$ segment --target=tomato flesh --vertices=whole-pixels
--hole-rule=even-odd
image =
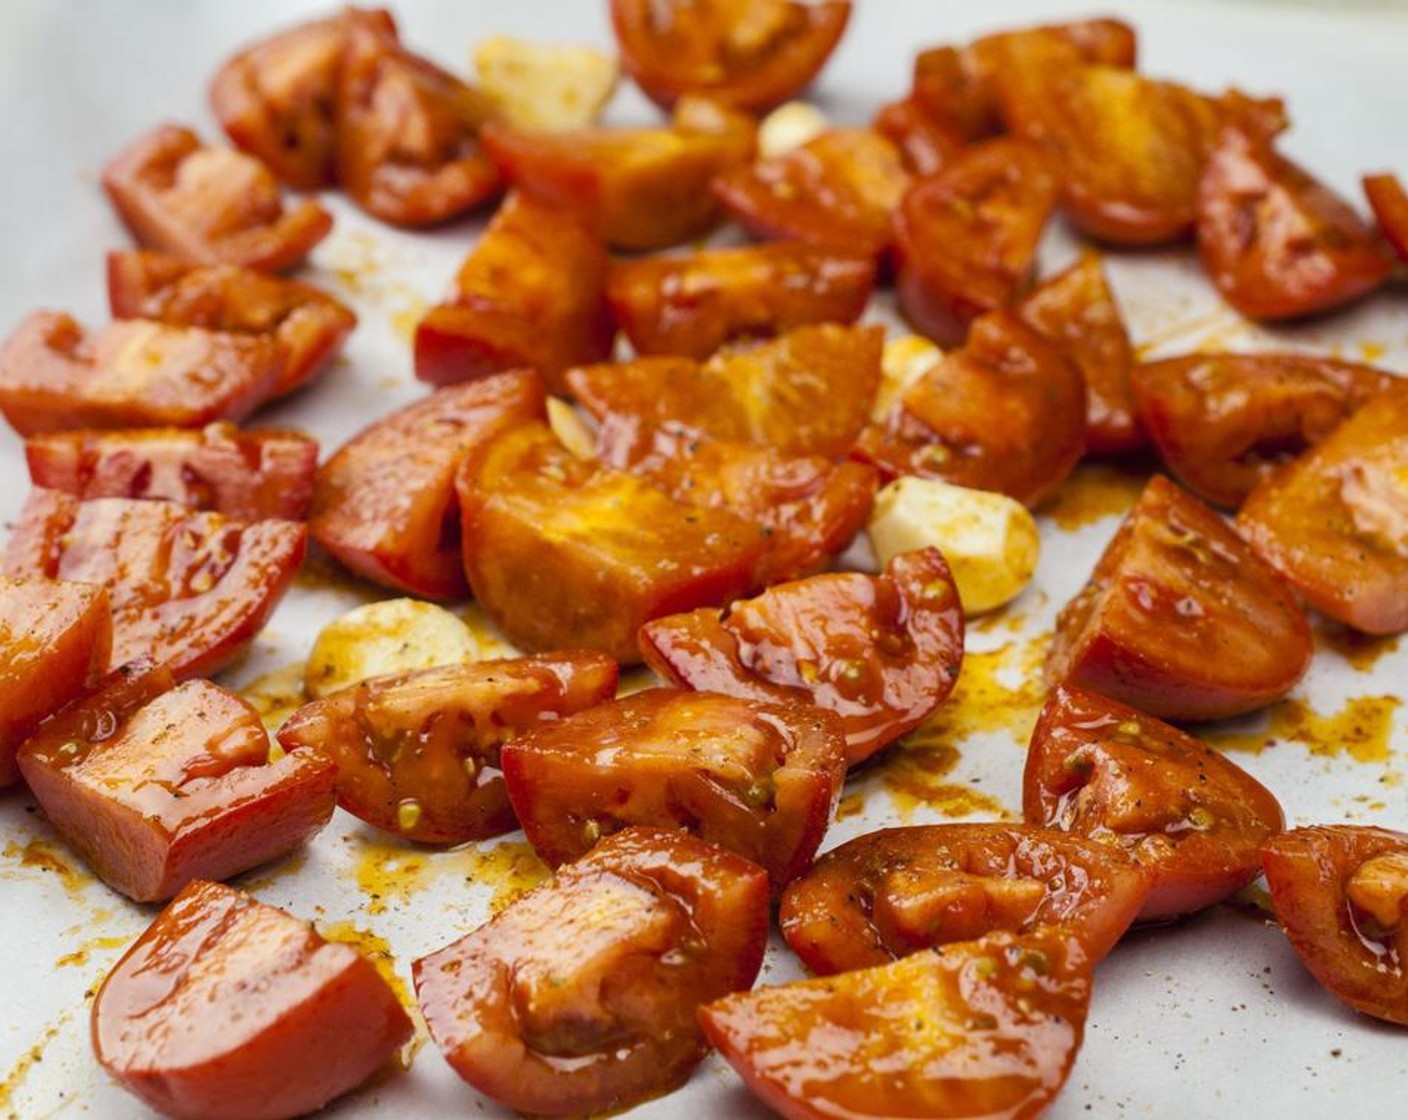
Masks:
[[[967,145],[953,125],[929,114],[913,95],[907,98],[882,105],[872,123],[872,128],[891,142],[899,151],[906,170],[918,177],[934,175],[951,162]]]
[[[1390,173],[1380,173],[1363,177],[1363,185],[1366,196],[1383,234],[1400,259],[1408,262],[1408,193],[1396,176]]]

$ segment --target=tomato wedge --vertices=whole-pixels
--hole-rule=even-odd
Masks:
[[[1267,840],[1261,853],[1273,908],[1294,950],[1317,980],[1329,992],[1359,1012],[1402,1026],[1408,1023],[1408,834],[1370,826],[1332,825],[1291,829]]]
[[[864,834],[822,855],[810,870],[790,884],[782,896],[779,922],[784,938],[811,971],[823,975],[872,967],[939,945],[976,939],[997,930],[1024,933],[1055,925],[1081,938],[1093,965],[1105,956],[1136,917],[1149,891],[1149,877],[1135,862],[1107,846],[1036,825],[981,823],[900,827]]]
[[[91,1016],[93,1047],[100,1064],[120,1085],[166,1116],[196,1120],[273,1120],[310,1113],[363,1082],[411,1038],[414,1025],[373,963],[348,945],[328,943],[307,924],[240,891],[212,882],[196,881],[183,890],[137,940],[108,975],[94,1000]]]
[[[1260,844],[1284,826],[1282,810],[1274,795],[1242,769],[1200,741],[1159,720],[1100,695],[1068,686],[1057,686],[1044,707],[1032,736],[1023,781],[1023,809],[1026,820],[1079,835],[1124,851],[1149,873],[1153,882],[1138,916],[1143,921],[1170,920],[1210,906],[1254,880],[1260,871]]]
[[[559,870],[554,881],[518,899],[481,928],[413,965],[417,996],[433,1038],[457,1073],[474,1087],[509,1108],[538,1115],[581,1115],[619,1109],[681,1085],[707,1050],[694,1016],[698,1004],[752,984],[761,966],[768,926],[768,893],[765,873],[740,857],[682,833],[633,828],[611,836],[577,862]]]
[[[1081,1043],[1090,995],[1090,964],[1078,942],[1048,932],[1016,937],[1004,933],[924,951],[880,967],[739,993],[700,1008],[699,1018],[706,1035],[764,1103],[789,1120],[821,1120],[904,1117],[911,1120],[999,1117],[1027,1120],[1038,1116],[1062,1089]]]
[[[616,663],[597,653],[563,653],[543,656],[452,665],[364,681],[300,708],[280,728],[277,741],[289,752],[305,747],[336,763],[338,805],[376,827],[421,843],[454,843],[491,837],[518,827],[499,771],[499,751],[503,741],[615,697],[618,675]]]
[[[1368,201],[1382,232],[1400,259],[1408,263],[1408,193],[1396,176],[1389,172],[1364,176],[1363,185]]]
[[[1167,479],[1154,475],[1097,563],[1089,582],[1061,612],[1046,664],[1047,680],[1094,690],[1168,720],[1203,720],[1223,718],[1257,709],[1285,695],[1308,669],[1312,648],[1309,624],[1283,580],[1222,519]]]
[[[847,764],[854,765],[923,722],[950,695],[962,660],[964,625],[962,609],[948,567],[935,548],[896,554],[880,577],[856,573],[829,573],[771,587],[756,598],[734,603],[725,613],[706,609],[659,619],[642,627],[639,642],[648,665],[670,682],[692,688],[757,699],[813,703],[842,717]]]
[[[899,150],[905,168],[915,176],[928,176],[938,173],[964,149],[966,142],[953,125],[931,115],[913,96],[883,105],[872,122],[872,128],[891,142]]]

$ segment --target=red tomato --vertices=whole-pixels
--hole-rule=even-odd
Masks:
[[[530,842],[545,861],[554,866],[585,854],[602,837],[632,825],[686,830],[765,867],[777,891],[809,864],[823,837],[839,796],[845,770],[840,722],[829,713],[793,700],[764,702],[702,692],[654,688],[597,707],[513,739],[502,750],[503,771],[512,804]]]
[[[119,216],[142,246],[177,254],[201,265],[228,264],[279,272],[298,266],[331,229],[332,216],[314,201],[304,200],[286,212],[277,180],[260,161],[237,150],[205,146],[191,129],[164,124],[135,141],[103,168],[102,184]]]
[[[1132,387],[1139,415],[1166,466],[1190,490],[1211,503],[1236,509],[1259,482],[1324,438],[1369,399],[1393,385],[1397,378],[1371,367],[1291,352],[1251,354],[1196,354],[1139,365],[1132,370]]]
[[[285,370],[284,354],[273,338],[167,325],[146,320],[119,321],[91,333],[66,314],[37,310],[25,318],[0,348],[0,410],[20,435],[87,427],[106,428],[152,425],[199,427],[219,419],[242,420],[275,392]]]
[[[762,0],[611,0],[611,17],[625,69],[651,99],[666,109],[684,94],[701,94],[748,111],[762,113],[796,96],[821,70],[843,34],[851,12],[851,0]]]
[[[872,122],[872,128],[891,142],[900,152],[905,168],[915,176],[930,176],[940,171],[960,154],[966,142],[953,125],[928,113],[915,96],[883,105]]]
[[[197,431],[175,429],[64,432],[36,436],[26,441],[25,450],[31,481],[37,486],[63,491],[82,499],[110,497],[167,499],[198,510],[209,510],[240,521],[305,520],[309,511],[318,456],[318,442],[301,432],[267,429],[244,432],[223,422]]]
[[[985,312],[1007,305],[1032,274],[1037,245],[1057,198],[1057,185],[1042,149],[1023,141],[1002,138],[966,149],[935,175],[921,180],[907,191],[895,216],[899,305],[905,316],[917,329],[945,345],[957,345],[966,336],[970,322]]]
[[[1366,633],[1387,634],[1408,630],[1408,514],[1408,384],[1400,383],[1370,401],[1308,454],[1259,485],[1246,500],[1236,524],[1257,553],[1276,567],[1311,604],[1324,613]]]
[[[418,999],[433,1037],[457,1073],[481,1092],[512,1109],[540,1115],[578,1115],[614,1111],[681,1085],[706,1051],[694,1014],[698,1004],[752,984],[761,965],[768,924],[768,885],[763,871],[734,854],[680,833],[632,828],[610,837],[577,862],[558,871],[555,881],[518,899],[481,928],[413,965]]]
[[[1401,259],[1408,262],[1408,193],[1395,175],[1388,172],[1364,176],[1363,185],[1368,201],[1384,236]]]
[[[310,285],[230,265],[203,267],[166,254],[141,251],[114,251],[107,255],[108,298],[113,316],[119,319],[150,319],[176,326],[190,326],[273,339],[282,349],[285,367],[269,395],[281,396],[303,387],[324,371],[341,350],[357,321],[351,310],[321,290]]]
[[[973,321],[965,347],[950,353],[906,389],[884,425],[870,425],[859,440],[858,455],[876,464],[888,478],[906,474],[940,478],[958,485],[1002,492],[1034,507],[1061,485],[1083,454],[1087,396],[1080,372],[1059,346],[1025,324],[1010,310],[995,310]]]
[[[707,609],[660,619],[641,628],[640,642],[648,665],[669,681],[692,688],[757,699],[813,703],[840,715],[845,733],[847,762],[852,766],[922,723],[947,697],[956,681],[962,657],[964,628],[962,609],[948,567],[937,550],[930,548],[896,555],[880,577],[857,573],[831,573],[773,586],[756,598],[735,603],[723,614]]]
[[[461,265],[445,301],[429,310],[417,326],[414,345],[417,378],[439,386],[486,376],[507,369],[533,367],[543,376],[552,392],[563,393],[562,374],[569,366],[605,360],[611,353],[616,330],[604,298],[608,261],[604,245],[569,211],[548,206],[516,192],[509,195]]]
[[[365,25],[393,40],[397,33],[391,14],[383,9],[346,8],[334,16],[305,23],[260,40],[235,54],[218,69],[208,90],[213,112],[231,141],[265,163],[283,181],[296,189],[309,190],[332,186],[336,178],[336,99],[338,75],[352,26]]]
[[[972,1120],[976,1117],[1033,1120],[1060,1093],[1081,1043],[1090,995],[1090,964],[1078,942],[1048,932],[1016,937],[1004,933],[921,952],[880,967],[739,993],[700,1008],[699,1018],[706,1035],[761,1100],[788,1120],[859,1120],[904,1117],[908,1120]]]
[[[785,939],[810,970],[823,975],[877,966],[929,947],[978,938],[997,930],[1024,933],[1055,926],[1080,937],[1094,964],[1107,954],[1133,921],[1150,889],[1149,875],[1131,860],[1107,846],[1037,826],[980,823],[914,826],[867,833],[825,854],[783,893],[778,921]]]
[[[1274,795],[1239,767],[1200,741],[1140,711],[1075,687],[1059,686],[1051,693],[1033,733],[1023,780],[1023,809],[1026,820],[1080,835],[1124,851],[1148,872],[1153,882],[1138,917],[1145,921],[1172,919],[1211,906],[1257,878],[1261,843],[1284,826],[1282,811]]]
[[[312,538],[354,573],[379,584],[431,598],[452,599],[464,597],[466,589],[459,553],[459,517],[454,485],[455,471],[472,450],[500,432],[545,414],[542,381],[530,370],[518,370],[444,389],[370,424],[340,448],[318,471],[309,529]]]
[[[1197,198],[1197,241],[1205,272],[1229,304],[1250,319],[1273,320],[1303,317],[1347,304],[1380,286],[1390,273],[1390,256],[1378,235],[1345,200],[1274,149],[1271,139],[1234,126],[1224,129],[1199,182]]]
[[[299,751],[271,762],[269,739],[258,714],[246,701],[205,680],[192,680],[169,690],[170,673],[138,660],[115,674],[104,687],[45,723],[22,747],[17,758],[21,772],[51,823],[105,883],[140,903],[168,899],[193,879],[225,879],[285,854],[305,843],[329,821],[334,805],[335,766],[313,752]]]
[[[1393,1023],[1408,1026],[1408,974],[1403,966],[1408,957],[1408,834],[1368,826],[1334,825],[1293,829],[1267,839],[1261,855],[1275,913],[1295,951],[1323,987],[1359,1012]]]
[[[363,1082],[412,1037],[413,1024],[374,965],[350,946],[325,942],[308,924],[237,890],[211,882],[193,882],[175,898],[109,973],[93,1002],[91,1021],[94,1051],[102,1067],[122,1086],[165,1115],[192,1120],[278,1120],[311,1112]]]
[[[1060,613],[1046,665],[1047,680],[1095,690],[1168,720],[1220,719],[1254,710],[1284,696],[1305,673],[1312,651],[1310,630],[1302,611],[1280,577],[1216,514],[1163,477],[1154,476],[1100,558],[1088,583]]]
[[[618,675],[616,663],[598,653],[563,654],[445,666],[364,681],[300,708],[282,725],[277,740],[289,752],[304,748],[322,754],[336,764],[338,805],[379,828],[422,843],[455,843],[494,836],[518,827],[499,770],[499,749],[505,740],[615,697]]]
[[[104,588],[90,584],[36,579],[0,579],[0,790],[20,780],[14,754],[39,722],[92,688],[106,672],[111,650],[112,628],[108,598]]]
[[[173,502],[109,498],[83,501],[53,490],[35,489],[26,503],[4,554],[4,574],[13,577],[47,577],[99,584],[107,587],[113,618],[112,668],[148,655],[182,678],[211,675],[238,657],[258,633],[291,582],[305,554],[306,534],[301,524],[272,520],[247,524],[208,512],[193,512]]]
[[[730,512],[679,503],[634,475],[574,457],[542,423],[529,423],[504,434],[464,463],[457,484],[463,522],[463,556],[467,581],[480,605],[518,647],[530,650],[597,649],[624,663],[640,660],[636,632],[647,619],[732,599],[749,589],[764,546],[762,530]]]
[[[480,129],[497,112],[490,98],[424,58],[401,48],[393,30],[369,20],[349,21],[336,87],[336,172],[338,180],[356,204],[380,220],[403,227],[423,227],[446,221],[494,198],[502,188],[499,176],[480,144]]]
[[[1068,269],[1037,287],[1015,307],[1016,314],[1028,325],[1053,341],[1080,370],[1086,384],[1086,450],[1091,455],[1114,455],[1138,450],[1148,443],[1136,414],[1129,380],[1135,355],[1099,256],[1088,252]]]
[[[616,319],[637,354],[678,354],[704,361],[725,343],[741,336],[770,336],[816,322],[854,323],[867,306],[876,275],[873,260],[840,255],[823,247],[785,242],[693,252],[687,256],[643,258],[613,263],[606,291]]]

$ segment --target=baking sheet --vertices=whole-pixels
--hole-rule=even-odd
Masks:
[[[1085,1048],[1052,1117],[1322,1117],[1347,1107],[1398,1114],[1408,1083],[1404,1033],[1356,1016],[1317,989],[1277,931],[1262,920],[1253,891],[1240,906],[1222,906],[1174,927],[1131,935],[1100,968]],[[159,120],[192,121],[213,138],[203,87],[219,61],[243,41],[332,5],[283,0],[149,3],[7,0],[0,44],[0,98],[6,171],[0,181],[0,330],[36,306],[70,310],[89,323],[105,321],[102,252],[128,243],[97,189],[97,168],[124,143]],[[1139,25],[1143,70],[1201,86],[1286,94],[1295,124],[1285,149],[1356,199],[1358,172],[1388,165],[1408,174],[1402,62],[1408,55],[1408,16],[1402,4],[1355,8],[1223,3],[1102,3]],[[1044,553],[1036,584],[1008,611],[973,627],[959,690],[923,738],[852,781],[826,847],[884,824],[1016,815],[1024,744],[1041,697],[1035,674],[1057,609],[1079,587],[1139,482],[1108,468],[1084,468],[1041,519]],[[156,912],[120,900],[72,860],[21,789],[0,794],[0,1116],[92,1115],[117,1120],[149,1113],[107,1082],[88,1051],[88,1000],[105,971]],[[1279,795],[1292,824],[1351,820],[1408,828],[1408,709],[1403,706],[1408,642],[1353,643],[1321,629],[1312,673],[1285,704],[1223,730],[1222,746]],[[519,835],[445,853],[396,845],[341,812],[304,854],[244,877],[243,887],[379,954],[408,990],[410,962],[471,928],[542,872]],[[316,389],[257,418],[307,427],[329,450],[365,423],[424,392],[410,376],[408,337],[420,312],[442,290],[480,226],[470,220],[430,234],[404,235],[374,223],[331,195],[338,227],[316,254],[309,278],[348,300],[363,318],[343,360]],[[1249,327],[1220,305],[1186,251],[1113,256],[1108,264],[1135,339],[1151,354],[1208,346],[1302,345],[1408,372],[1408,292],[1401,283],[1348,315],[1274,333]],[[863,123],[878,104],[903,92],[915,50],[998,26],[1091,13],[1065,3],[872,0],[863,4],[814,97],[838,123]],[[462,71],[471,43],[492,32],[609,45],[604,2],[404,1],[396,6],[408,44]],[[229,682],[239,687],[303,658],[321,624],[378,593],[313,564]],[[421,1048],[408,1072],[380,1078],[329,1111],[336,1116],[460,1117],[503,1114],[458,1080],[431,1045]],[[708,1060],[683,1091],[630,1112],[640,1118],[765,1116],[722,1061]],[[12,521],[27,488],[18,439],[0,431],[0,515]],[[654,119],[636,91],[623,88],[610,113],[621,124]],[[800,971],[780,942],[770,948],[762,982],[791,980]],[[1043,249],[1046,272],[1070,260],[1076,243],[1056,228]]]

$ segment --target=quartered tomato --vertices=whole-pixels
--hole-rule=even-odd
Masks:
[[[554,881],[518,899],[481,928],[413,965],[418,999],[433,1037],[457,1073],[474,1087],[507,1107],[537,1115],[583,1115],[619,1109],[682,1084],[707,1049],[694,1018],[699,1004],[751,985],[761,965],[768,924],[768,882],[762,870],[740,857],[682,833],[632,828],[605,840],[582,859],[559,870]]]
[[[999,929],[1019,934],[1056,925],[1081,939],[1093,963],[1103,959],[1136,917],[1149,891],[1150,878],[1135,862],[1108,846],[1035,825],[982,823],[900,827],[867,833],[826,853],[783,893],[779,918],[783,936],[810,970],[823,975],[877,966],[933,946],[976,939]]]
[[[829,58],[846,27],[851,9],[850,0],[664,0],[611,0],[611,17],[625,69],[651,99],[667,109],[683,94],[701,94],[746,110],[761,113],[791,98],[809,84]]]
[[[1294,950],[1323,987],[1357,1011],[1395,1024],[1408,1025],[1408,834],[1375,827],[1342,825],[1297,828],[1269,838],[1263,847],[1262,858],[1273,907]]]
[[[11,579],[0,577],[0,790],[19,779],[14,754],[38,723],[92,688],[106,672],[110,656],[112,629],[108,596],[101,586],[39,578]]]
[[[891,142],[900,152],[905,168],[916,176],[928,176],[939,172],[964,149],[966,142],[955,126],[928,113],[914,96],[883,105],[872,122],[872,128]]]
[[[163,124],[134,142],[104,167],[101,182],[114,207],[137,241],[148,248],[169,252],[203,265],[230,264],[279,272],[298,266],[331,229],[332,216],[314,201],[304,200],[286,212],[277,180],[259,160],[236,150],[206,146],[190,128]]]
[[[1285,575],[1299,593],[1321,612],[1366,633],[1387,634],[1408,630],[1408,455],[1408,383],[1400,383],[1370,401],[1315,448],[1258,486],[1245,501],[1236,526],[1259,554]]]
[[[66,314],[35,310],[19,324],[0,349],[0,410],[20,435],[80,428],[109,428],[154,425],[199,427],[220,419],[241,420],[276,392],[285,370],[285,355],[274,339],[192,327],[171,326],[147,320],[123,320],[91,333]]]
[[[612,264],[608,282],[608,296],[614,316],[637,354],[676,354],[703,361],[733,338],[774,335],[816,322],[853,323],[865,309],[875,281],[875,262],[803,243],[777,243],[698,251],[688,255],[644,258]]]
[[[1069,268],[1034,289],[1015,308],[1016,314],[1027,324],[1054,342],[1081,371],[1086,387],[1086,451],[1091,455],[1115,455],[1140,449],[1148,442],[1137,416],[1129,382],[1134,361],[1133,348],[1098,254],[1087,253]]]
[[[875,463],[887,477],[909,474],[940,479],[965,487],[998,491],[1033,507],[1060,486],[1081,457],[1085,445],[1086,391],[1080,372],[1058,346],[1005,309],[987,313],[973,322],[965,346],[945,356],[906,388],[885,423],[867,428],[857,448],[861,457]]]
[[[308,749],[337,764],[337,804],[366,822],[414,841],[448,844],[494,836],[518,827],[499,770],[499,749],[506,740],[615,697],[618,673],[616,664],[601,654],[567,653],[448,666],[366,680],[299,709],[281,727],[277,740],[287,750]]]
[[[762,701],[673,689],[650,689],[597,707],[515,738],[502,748],[502,764],[510,799],[531,845],[553,867],[583,855],[602,837],[631,825],[682,829],[743,856],[766,869],[776,891],[807,867],[826,831],[840,793],[845,769],[843,733],[837,717],[794,699]]]
[[[1245,354],[1195,354],[1138,365],[1132,370],[1131,383],[1139,417],[1169,470],[1194,493],[1211,503],[1236,509],[1257,484],[1319,442],[1365,402],[1395,384],[1397,378],[1371,367],[1293,352]]]
[[[1384,236],[1401,259],[1408,262],[1408,193],[1396,176],[1390,173],[1379,173],[1363,177],[1363,186],[1369,203]]]
[[[1293,162],[1276,152],[1270,138],[1236,126],[1224,129],[1199,182],[1197,202],[1197,241],[1205,272],[1228,303],[1250,319],[1273,320],[1303,317],[1347,304],[1380,286],[1390,273],[1390,255],[1379,236],[1346,201]]]
[[[973,146],[957,156],[937,174],[921,180],[906,193],[895,215],[899,303],[905,317],[920,331],[944,345],[961,343],[973,318],[1007,304],[1032,275],[1037,245],[1057,197],[1057,184],[1042,148],[1022,141],[1003,138]]]
[[[328,943],[307,924],[240,891],[213,882],[197,881],[182,890],[107,975],[93,1002],[91,1020],[94,1051],[100,1064],[120,1085],[166,1116],[192,1120],[277,1120],[312,1112],[363,1082],[411,1038],[414,1025],[373,963],[348,945]]]
[[[374,422],[342,446],[318,471],[309,531],[313,539],[353,572],[378,584],[433,598],[462,598],[466,590],[459,552],[459,516],[454,486],[456,469],[472,450],[503,430],[544,415],[544,388],[534,372],[521,369],[445,389]]]
[[[149,655],[179,678],[211,675],[235,659],[251,642],[286,591],[303,558],[307,539],[302,524],[273,520],[245,523],[207,512],[193,512],[173,502],[108,498],[83,501],[54,490],[34,489],[4,552],[4,574],[13,578],[46,577],[98,584],[107,587],[113,618],[112,667]]]
[[[815,703],[840,715],[845,733],[847,763],[854,765],[920,724],[945,700],[957,679],[963,649],[964,617],[948,567],[936,548],[897,554],[879,577],[858,573],[829,573],[771,587],[756,598],[735,603],[725,612],[703,610],[662,618],[641,628],[640,642],[647,664],[669,681],[692,688],[757,699]]]
[[[209,510],[240,521],[303,520],[308,516],[319,449],[315,439],[298,431],[270,429],[243,431],[226,422],[198,430],[162,429],[63,432],[35,436],[26,441],[25,452],[31,479],[36,486],[62,491],[84,500],[107,497],[166,499],[199,510]]]
[[[616,332],[604,295],[608,263],[605,247],[572,212],[547,205],[515,192],[504,201],[458,271],[445,301],[430,309],[417,325],[414,346],[417,378],[440,386],[516,368],[536,368],[552,392],[563,393],[562,373],[570,366],[608,359]]]
[[[141,903],[169,898],[193,879],[225,879],[300,847],[329,821],[334,805],[334,765],[311,751],[297,751],[271,762],[269,739],[257,712],[241,698],[203,679],[172,687],[169,671],[139,660],[116,672],[102,688],[45,723],[22,747],[17,760],[22,774],[51,823],[106,884]]]
[[[1140,920],[1169,920],[1210,906],[1254,880],[1260,871],[1260,844],[1283,827],[1283,814],[1275,797],[1249,774],[1200,741],[1140,711],[1075,687],[1057,686],[1046,703],[1033,733],[1023,781],[1023,811],[1027,821],[1073,833],[1124,851],[1151,875],[1151,888],[1139,914]]]
[[[977,1117],[1034,1120],[1062,1089],[1081,1043],[1090,995],[1090,964],[1078,942],[1052,932],[1019,935],[1000,934],[925,951],[879,967],[743,992],[701,1007],[698,1017],[707,1036],[765,1104],[789,1120],[889,1120],[970,1120]]]
[[[1060,613],[1046,665],[1047,680],[1095,690],[1162,718],[1177,720],[1217,719],[1251,711],[1284,696],[1308,668],[1312,649],[1309,625],[1287,586],[1219,516],[1165,478],[1154,476],[1100,558],[1087,585]]]

